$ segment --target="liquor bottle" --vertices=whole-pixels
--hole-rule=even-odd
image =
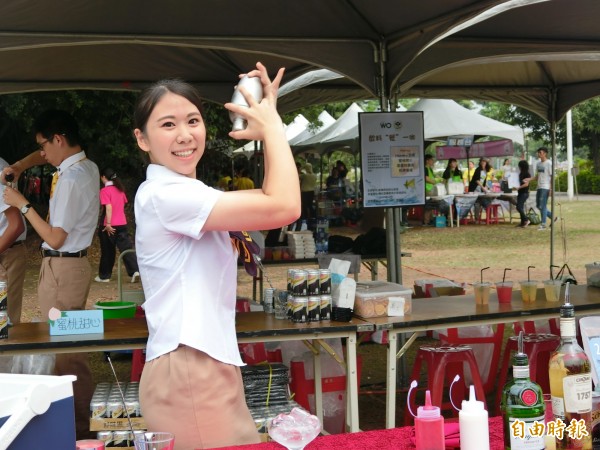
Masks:
[[[530,380],[528,357],[523,351],[523,332],[520,332],[518,343],[518,351],[512,358],[513,372],[513,379],[504,385],[501,403],[504,427],[504,437],[505,449],[516,450],[524,449],[537,450],[545,450],[544,436],[532,436],[529,430],[535,421],[544,424],[544,410],[543,391],[538,384]]]
[[[569,300],[569,283],[566,283],[564,304],[560,307],[560,321],[561,343],[555,352],[551,355],[549,363],[549,377],[554,421],[561,419],[568,428],[574,418],[577,422],[583,419],[588,435],[584,437],[582,432],[578,436],[570,437],[566,428],[562,439],[556,438],[556,449],[577,449],[592,450],[591,435],[592,386],[591,367],[590,362],[584,351],[576,341],[576,325],[573,306]]]
[[[246,107],[249,107],[245,97],[238,89],[240,87],[244,87],[255,100],[256,102],[260,102],[263,98],[263,88],[261,80],[259,77],[249,77],[246,75],[241,78],[235,90],[230,103],[232,103]],[[233,125],[232,131],[240,131],[246,129],[247,123],[244,117],[238,113],[230,112],[230,119]]]

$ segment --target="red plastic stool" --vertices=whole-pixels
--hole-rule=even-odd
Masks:
[[[539,384],[545,394],[550,392],[548,370],[548,365],[550,356],[560,344],[560,337],[552,334],[523,334],[523,350],[529,359],[530,379]],[[511,336],[508,340],[505,347],[496,394],[496,409],[498,414],[500,414],[500,407],[502,390],[507,381],[511,357],[512,352],[516,352],[518,348],[518,336]]]
[[[501,206],[500,204],[490,204],[485,208],[486,215],[485,220],[480,217],[479,223],[485,223],[486,225],[493,224],[498,224],[500,219],[499,213]],[[503,222],[505,217],[502,217]]]
[[[472,384],[474,385],[477,399],[486,403],[484,388],[473,352],[469,345],[449,345],[445,346],[423,346],[418,349],[411,376],[411,380],[419,380],[423,362],[427,365],[427,388],[431,393],[432,404],[445,410],[452,411],[453,416],[457,416],[458,412],[449,403],[443,404],[442,398],[445,388],[449,387],[451,382],[457,374],[464,380],[464,363],[468,364],[472,378]],[[455,383],[452,393],[454,398],[458,399],[457,404],[467,397],[467,390],[464,381]],[[404,422],[406,426],[412,424],[413,418],[408,409],[408,399],[404,414]],[[416,412],[416,406],[411,409]]]

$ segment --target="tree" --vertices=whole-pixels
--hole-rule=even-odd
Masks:
[[[580,146],[586,146],[588,149],[589,158],[592,162],[593,166],[593,171],[595,175],[600,175],[600,98],[597,97],[581,103],[572,109],[573,140],[575,145]]]

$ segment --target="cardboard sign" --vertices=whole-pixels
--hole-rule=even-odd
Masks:
[[[49,330],[51,336],[89,334],[104,333],[104,327],[103,310],[59,311],[53,308],[54,311],[51,310],[49,316],[51,317],[48,322],[50,326]],[[58,318],[56,311],[61,314]]]

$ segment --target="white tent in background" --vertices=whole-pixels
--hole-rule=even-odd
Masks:
[[[424,130],[425,140],[444,140],[449,136],[459,135],[494,136],[509,139],[522,145],[524,144],[524,134],[521,128],[503,123],[484,116],[476,112],[463,107],[453,100],[439,99],[421,99],[407,110],[412,111],[423,111]]]
[[[318,119],[322,123],[321,127],[312,130],[307,128],[299,134],[293,138],[289,140],[290,147],[298,143],[310,138],[315,135],[319,133],[335,123],[335,119],[325,110],[319,114]]]
[[[292,139],[307,129],[309,122],[302,114],[298,114],[291,123],[285,126],[285,134],[288,141]],[[242,154],[249,158],[254,154],[255,150],[261,148],[260,144],[255,141],[251,141],[243,146],[233,151],[233,157]]]
[[[350,107],[330,126],[309,138],[293,144],[293,146],[302,146],[318,144],[324,142],[334,139],[341,134],[358,127],[358,114],[363,111],[356,103],[352,103]]]

